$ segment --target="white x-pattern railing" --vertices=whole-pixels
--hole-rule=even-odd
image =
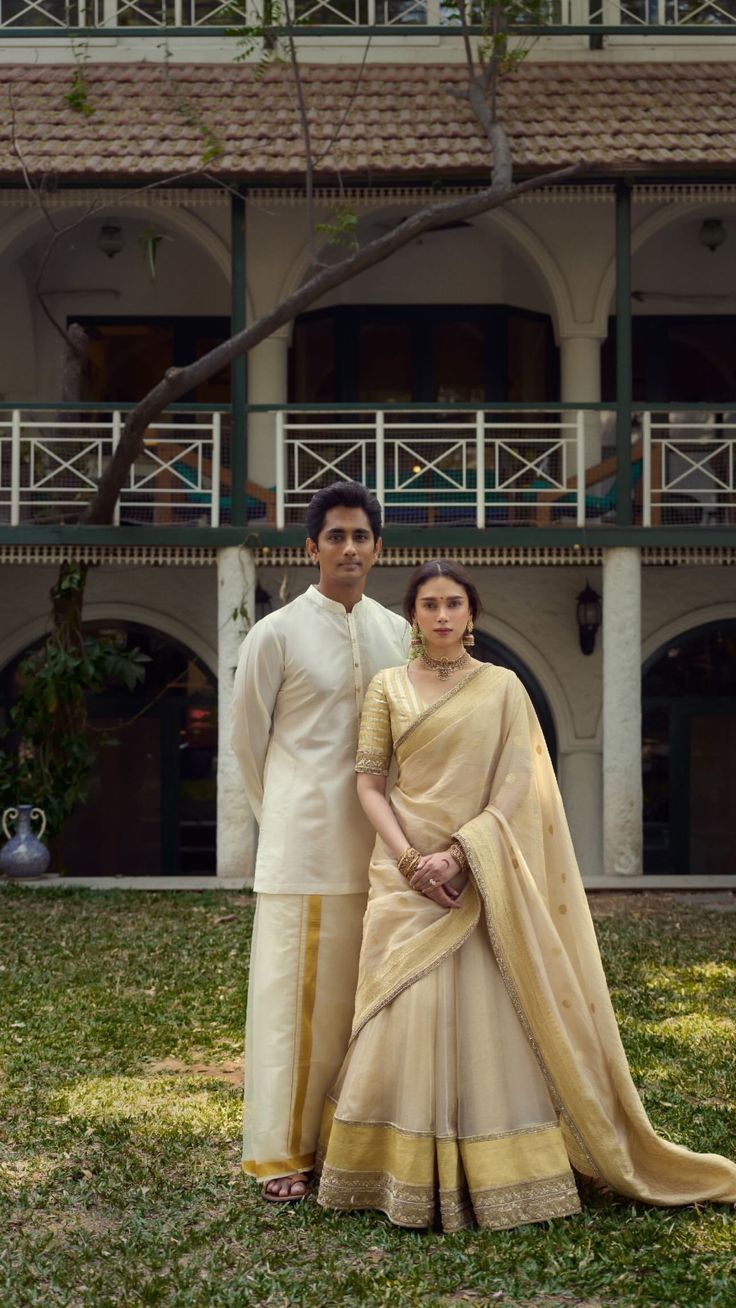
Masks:
[[[732,516],[736,526],[736,414],[702,413],[643,414],[644,487],[642,521],[643,526],[659,525],[663,522],[705,525],[718,523]]]
[[[223,27],[236,29],[239,23],[258,24],[264,12],[264,0],[0,0],[0,29],[29,28],[52,30],[79,28],[95,30],[120,29]],[[639,28],[666,27],[694,27],[706,29],[710,26],[736,26],[736,0],[551,0],[543,6],[530,2],[527,12],[521,4],[514,17],[519,26],[544,24],[554,28],[598,26]],[[450,31],[458,26],[458,6],[446,0],[296,0],[294,11],[298,24],[307,27],[377,27],[416,28],[444,26]],[[278,24],[280,9],[278,1],[265,12]]]
[[[14,409],[0,413],[0,520],[13,525],[59,521],[59,517],[78,517],[94,495],[99,481],[120,440],[125,415],[118,409],[104,414],[59,415]],[[148,427],[141,454],[131,466],[115,511],[114,521],[181,522],[204,519],[211,527],[220,525],[221,412],[165,417]]]
[[[532,522],[539,505],[557,501],[581,527],[586,522],[584,413],[516,413],[505,418],[489,409],[457,413],[377,410],[373,413],[315,413],[291,410],[276,413],[276,525],[283,528],[291,517],[302,515],[313,493],[330,480],[358,480],[374,491],[390,521],[425,521],[432,519],[484,528],[490,522]]]

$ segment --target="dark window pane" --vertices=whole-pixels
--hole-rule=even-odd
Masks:
[[[435,323],[432,330],[432,356],[433,400],[440,402],[466,402],[483,401],[485,397],[485,352],[486,332],[485,325],[479,321],[446,320]]]
[[[331,403],[338,400],[335,349],[335,319],[331,316],[304,319],[295,324],[293,347],[294,373],[293,381],[294,401],[302,403]]]
[[[358,389],[357,400],[361,402],[383,403],[412,401],[411,330],[407,323],[368,323],[361,324],[358,333]]]

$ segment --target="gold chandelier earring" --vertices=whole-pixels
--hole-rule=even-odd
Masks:
[[[469,618],[465,633],[463,637],[463,645],[466,647],[473,647],[475,644],[475,639],[473,635],[473,618]]]
[[[410,650],[409,657],[410,661],[415,659],[421,655],[424,649],[424,639],[416,621],[414,621],[411,630]]]

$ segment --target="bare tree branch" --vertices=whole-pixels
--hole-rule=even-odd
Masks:
[[[292,71],[294,79],[305,153],[305,199],[306,205],[308,245],[310,268],[317,264],[316,245],[316,218],[314,208],[314,163],[311,140],[311,133],[302,77],[296,50],[291,9],[289,0],[283,0],[285,12],[287,40]]]
[[[473,194],[430,205],[407,218],[397,227],[332,266],[321,267],[296,291],[251,325],[186,367],[169,369],[165,376],[128,415],[119,444],[82,519],[85,523],[98,524],[109,522],[129,469],[140,453],[147,426],[171,404],[238,358],[246,355],[281,326],[289,322],[328,292],[383,261],[421,235],[447,223],[470,219],[507,203],[530,190],[568,179],[580,171],[579,164],[568,167],[509,186],[493,185]]]

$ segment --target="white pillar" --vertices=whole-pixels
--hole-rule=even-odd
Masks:
[[[610,876],[642,875],[642,818],[643,814],[641,748],[641,576],[639,550],[632,547],[616,547],[603,550],[603,795],[604,873]]]
[[[231,716],[232,688],[239,647],[254,616],[256,577],[252,552],[241,547],[218,550],[218,721],[217,814],[217,878],[252,885],[254,872],[256,841],[256,823],[245,797],[238,764],[229,744]]]
[[[602,875],[603,871],[602,790],[602,758],[600,753],[588,748],[580,748],[559,756],[559,782],[579,867],[586,880]]]
[[[286,403],[288,396],[288,357],[289,335],[288,328],[283,328],[256,347],[248,356],[248,403],[253,404]],[[248,478],[269,488],[275,484],[275,422],[272,414],[250,414],[248,418]]]
[[[561,399],[566,402],[601,402],[601,374],[600,353],[602,341],[601,336],[580,332],[560,337]],[[585,414],[586,467],[594,465],[601,460],[601,414],[594,412]]]

